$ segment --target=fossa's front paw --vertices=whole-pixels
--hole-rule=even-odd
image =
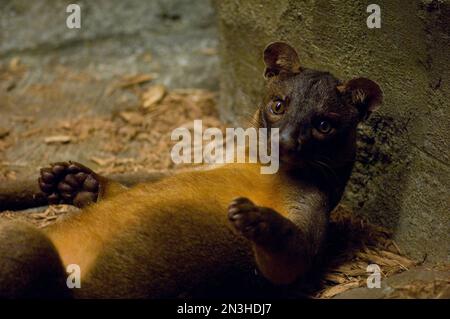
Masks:
[[[270,245],[278,242],[278,238],[284,219],[280,214],[269,208],[257,206],[247,198],[240,197],[233,200],[228,207],[228,218],[238,233],[257,244],[264,245]]]
[[[69,204],[81,208],[97,201],[99,190],[99,182],[94,172],[81,164],[70,161],[68,162],[61,162],[50,164],[50,166],[41,169],[38,181],[40,189],[47,197],[49,204]]]

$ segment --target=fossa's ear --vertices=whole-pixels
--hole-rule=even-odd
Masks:
[[[356,78],[349,81],[344,84],[337,87],[338,91],[349,98],[351,104],[355,106],[358,110],[360,114],[360,119],[367,119],[371,113],[377,110],[381,105],[383,98],[383,94],[381,89],[379,85],[375,82],[369,79],[365,78]]]
[[[297,52],[293,47],[286,43],[282,42],[273,42],[268,45],[264,50],[263,56],[265,65],[264,77],[267,79],[274,76],[283,75],[291,75],[299,73],[301,69]]]

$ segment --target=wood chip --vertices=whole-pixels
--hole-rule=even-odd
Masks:
[[[136,125],[139,126],[143,124],[144,118],[142,114],[138,112],[127,111],[123,111],[119,113],[119,115],[120,117],[127,122],[132,125]]]
[[[159,103],[163,99],[166,94],[166,89],[164,85],[154,85],[147,89],[142,95],[142,106],[144,109],[148,109],[153,106]]]
[[[154,79],[154,76],[149,74],[138,74],[140,75],[135,75],[126,77],[122,79],[118,86],[123,89],[123,88],[127,88],[136,85],[142,84],[150,81]]]
[[[142,56],[142,60],[147,63],[148,63],[152,62],[153,58],[151,54],[150,53],[146,53]]]
[[[6,83],[6,87],[5,88],[7,92],[11,91],[12,90],[16,87],[17,83],[13,80],[10,80],[10,81]]]
[[[138,131],[137,129],[131,126],[123,126],[118,130],[118,134],[126,140],[129,141],[133,139],[137,135]]]
[[[205,55],[210,56],[217,55],[218,52],[216,48],[206,47],[208,48],[204,48],[200,49],[200,53],[204,54]]]
[[[11,59],[9,63],[9,68],[11,71],[15,71],[19,68],[20,64],[20,59],[17,57],[15,57]]]
[[[72,137],[67,135],[59,135],[55,136],[50,136],[45,138],[44,140],[46,144],[64,144],[68,143],[72,141]]]
[[[7,137],[10,133],[10,131],[8,129],[0,128],[0,139]]]
[[[101,166],[106,166],[114,162],[116,159],[115,157],[103,158],[95,157],[91,157],[90,160],[95,163]]]

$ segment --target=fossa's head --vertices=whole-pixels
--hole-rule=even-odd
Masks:
[[[382,91],[376,83],[366,78],[356,78],[346,82],[342,82],[329,73],[303,68],[300,64],[297,52],[290,45],[280,42],[276,42],[268,45],[264,51],[265,70],[264,75],[267,81],[265,94],[257,117],[260,127],[279,128],[280,146],[280,158],[281,162],[302,166],[309,164],[325,165],[329,167],[339,167],[353,162],[355,154],[356,126],[359,122],[367,118],[382,103]]]

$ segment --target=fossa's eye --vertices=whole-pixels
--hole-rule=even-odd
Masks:
[[[318,131],[322,133],[323,134],[327,134],[331,132],[332,131],[332,127],[330,123],[331,122],[325,121],[327,120],[324,120],[320,121],[317,127]]]
[[[271,112],[276,115],[280,115],[284,113],[285,111],[285,102],[281,100],[275,100],[271,105]]]

